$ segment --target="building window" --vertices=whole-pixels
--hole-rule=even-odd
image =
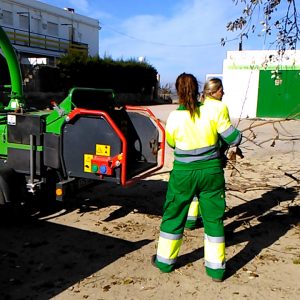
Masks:
[[[31,26],[32,24],[32,29],[31,31],[36,33],[40,33],[41,31],[41,26],[42,28],[41,21],[41,20],[36,18],[32,18],[31,22],[32,20]]]
[[[29,17],[26,15],[19,15],[19,24],[20,28],[28,30],[29,26]]]
[[[58,24],[50,22],[47,23],[47,27],[48,33],[49,35],[58,36]]]
[[[7,25],[13,25],[13,16],[12,12],[6,10],[2,10],[3,16],[3,23]]]

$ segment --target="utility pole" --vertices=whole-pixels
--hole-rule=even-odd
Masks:
[[[244,35],[246,37],[248,36],[244,33],[240,35],[239,50],[240,51],[244,50],[243,49],[243,39]]]

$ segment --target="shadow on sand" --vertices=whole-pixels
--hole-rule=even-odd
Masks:
[[[1,242],[0,247],[1,266],[0,273],[0,288],[3,299],[49,299],[63,291],[74,284],[100,270],[123,256],[144,246],[151,242],[151,240],[141,240],[137,242],[132,242],[66,226],[56,224],[44,221],[33,221],[21,226],[1,226],[0,231]]]
[[[275,243],[281,237],[296,224],[300,222],[300,206],[293,206],[284,212],[272,209],[284,202],[294,200],[298,193],[294,188],[276,188],[265,193],[260,197],[247,202],[232,208],[225,216],[226,218],[238,216],[234,221],[225,226],[226,248],[240,243],[247,242],[246,246],[242,250],[232,257],[227,260],[226,266],[226,278],[230,277],[252,260],[264,249]],[[182,266],[200,259],[204,256],[203,246],[201,248],[181,256],[178,259],[178,265]],[[250,227],[249,221],[256,219],[261,223]],[[245,229],[235,232],[233,232],[246,222],[248,225]]]
[[[125,216],[133,211],[143,214],[147,214],[161,216],[164,201],[167,188],[167,182],[159,180],[142,180],[134,185],[125,188],[115,184],[106,182],[93,186],[84,190],[79,194],[62,205],[58,203],[51,204],[43,207],[41,210],[39,206],[33,208],[38,211],[36,215],[38,217],[43,217],[43,220],[51,220],[54,213],[55,217],[64,215],[76,210],[83,213],[85,212],[97,210],[111,206],[119,206],[120,208],[112,212],[108,218],[102,221],[111,221]]]
[[[60,215],[61,206],[54,205],[43,209],[32,207],[32,215],[20,220],[11,220],[7,222],[0,216],[0,256],[1,260],[0,277],[1,299],[48,299],[57,295],[71,286],[107,266],[127,254],[143,247],[153,241],[148,239],[142,239],[136,243],[72,227],[51,223],[51,215],[57,211]],[[66,214],[74,210],[81,212],[96,210],[113,205],[120,205],[119,209],[113,212],[105,221],[110,221],[121,217],[135,210],[141,213],[159,215],[161,211],[166,187],[166,183],[162,181],[147,180],[127,189],[108,184],[87,190],[67,204],[61,215]],[[153,193],[158,193],[155,197]]]
[[[132,242],[88,231],[49,222],[54,209],[49,209],[49,216],[47,221],[47,210],[17,223],[11,222],[7,224],[0,220],[0,255],[1,259],[0,280],[0,291],[3,299],[48,299],[57,295],[71,286],[107,266],[127,254],[143,247],[153,241],[144,238],[137,242]],[[299,207],[295,206],[283,212],[275,209],[281,203],[294,200],[298,193],[295,189],[276,188],[257,198],[232,208],[226,215],[227,218],[237,217],[225,227],[227,247],[247,242],[245,247],[227,261],[227,277],[230,277],[258,255],[261,251],[274,243],[290,229],[300,221]],[[113,205],[121,206],[110,214],[106,222],[117,219],[133,211],[146,214],[161,216],[162,208],[167,186],[166,181],[148,180],[126,189],[110,185],[97,186],[80,194],[74,201],[70,202],[62,214],[66,214],[76,209],[81,212],[96,210]],[[203,258],[203,247],[178,257],[179,267]],[[249,222],[254,219],[260,221],[257,225],[249,226],[242,230],[235,232],[245,221]],[[43,220],[38,218],[43,216]]]

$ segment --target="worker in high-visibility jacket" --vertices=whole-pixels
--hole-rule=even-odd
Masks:
[[[166,125],[166,137],[168,145],[174,148],[174,161],[169,180],[166,198],[163,208],[163,213],[156,255],[152,257],[152,263],[163,272],[170,272],[174,270],[182,242],[184,228],[190,206],[195,196],[199,199],[200,208],[204,227],[204,256],[206,272],[214,281],[223,281],[225,273],[225,242],[223,218],[225,211],[225,182],[219,146],[221,139],[231,146],[238,146],[242,137],[240,131],[231,124],[227,107],[221,100],[224,93],[221,79],[216,78],[210,79],[204,86],[204,101],[198,101],[199,92],[197,79],[193,75],[184,73],[176,79],[176,88],[179,99],[179,107],[170,113]]]

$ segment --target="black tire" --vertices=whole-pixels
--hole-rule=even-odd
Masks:
[[[28,201],[28,193],[26,187],[26,181],[25,176],[14,171],[13,169],[5,167],[0,167],[0,208],[1,222],[4,221],[5,223],[13,221],[14,223],[18,222],[22,220],[26,217],[27,206],[25,205]]]
[[[0,168],[0,204],[13,203],[20,201],[22,200],[18,197],[22,197],[22,192],[23,188],[21,185],[23,184],[25,188],[24,181],[22,184],[22,177],[21,175],[16,173],[13,169],[5,167],[1,167],[3,168]],[[23,180],[25,180],[24,177]]]

